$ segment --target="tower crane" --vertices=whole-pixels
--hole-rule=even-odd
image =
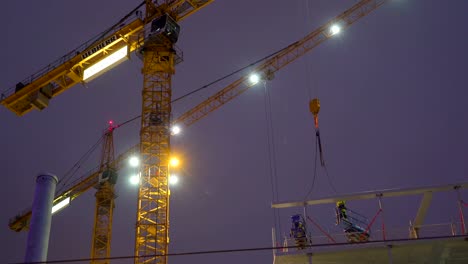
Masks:
[[[18,115],[22,115],[35,108],[42,110],[47,106],[50,99],[79,82],[86,82],[99,75],[98,70],[105,68],[100,62],[110,58],[117,64],[133,51],[138,51],[143,57],[143,96],[140,137],[140,143],[108,163],[109,167],[117,170],[132,153],[138,152],[142,161],[141,176],[138,198],[135,243],[135,263],[167,263],[169,198],[168,185],[170,142],[170,124],[182,124],[189,126],[236,97],[256,84],[259,80],[253,80],[245,76],[240,78],[185,113],[171,123],[171,77],[174,72],[174,65],[180,58],[175,46],[179,28],[177,22],[213,2],[209,0],[152,1],[146,0],[146,16],[142,19],[138,18],[119,29],[113,29],[103,37],[82,49],[69,54],[64,62],[60,62],[21,83],[17,84],[15,91],[3,98],[2,104]],[[362,0],[343,13],[259,64],[252,69],[264,80],[271,80],[276,72],[344,29],[384,4],[388,0]],[[54,200],[54,205],[66,200],[70,201],[98,183],[100,172],[94,172],[82,181],[57,196]],[[10,228],[17,231],[24,230],[27,226],[31,211],[18,215],[10,224]],[[150,34],[144,34],[144,25],[150,25]],[[112,225],[109,218],[106,225]],[[110,239],[109,233],[107,244]]]
[[[109,126],[104,135],[104,139],[99,170],[99,176],[97,186],[97,191],[95,195],[96,201],[92,244],[91,257],[93,264],[101,264],[109,263],[108,259],[110,256],[110,245],[112,230],[112,222],[113,212],[115,205],[114,203],[115,197],[114,187],[117,181],[117,172],[114,166],[114,152],[113,133],[116,127],[111,120],[109,122]]]

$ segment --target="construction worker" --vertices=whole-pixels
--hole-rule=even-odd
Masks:
[[[305,222],[302,216],[298,214],[291,216],[292,223],[292,227],[290,231],[290,237],[291,237],[295,240],[295,244],[298,249],[303,249],[308,245],[307,240],[308,240],[307,236],[307,232]]]
[[[341,220],[347,220],[347,209],[344,201],[338,201],[336,204],[336,209],[335,207],[337,218],[337,223],[341,222]]]

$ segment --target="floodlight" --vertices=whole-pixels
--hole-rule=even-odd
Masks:
[[[140,178],[138,174],[133,174],[135,175],[130,176],[129,180],[130,184],[134,185],[138,185],[140,182]]]
[[[129,162],[130,166],[134,167],[138,167],[140,163],[140,161],[138,157],[134,156],[132,156],[131,158],[130,156]]]
[[[51,213],[53,214],[58,211],[62,209],[70,204],[70,197],[68,197],[63,200],[54,205],[53,205]]]
[[[249,81],[251,85],[255,85],[260,81],[260,77],[259,75],[254,73],[255,74],[251,74],[249,77]]]
[[[168,180],[170,185],[176,185],[179,181],[179,177],[176,175],[172,174],[170,175]]]
[[[180,133],[181,132],[181,128],[179,126],[175,125],[171,127],[171,133],[172,135],[176,135]]]
[[[341,27],[339,25],[335,24],[331,26],[330,29],[330,33],[331,35],[335,35],[339,33],[340,33],[341,29]]]
[[[128,48],[129,47],[125,46],[118,50],[103,59],[89,67],[84,70],[83,75],[83,80],[86,81],[86,80],[90,81],[92,76],[97,77],[98,72],[99,73],[103,73],[104,70],[109,69],[110,69],[111,66],[115,66],[122,61],[127,58],[128,52]]]
[[[180,160],[178,158],[174,157],[172,157],[169,162],[169,165],[173,167],[177,167],[180,163]]]

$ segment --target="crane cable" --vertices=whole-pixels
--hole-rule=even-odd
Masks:
[[[286,50],[292,46],[296,45],[298,41],[295,41],[289,45],[272,53],[242,67],[211,82],[187,93],[172,100],[171,103],[174,103],[183,99],[191,95],[201,91],[210,87],[217,83],[226,79],[236,74],[244,71],[270,58]],[[118,125],[118,127],[125,125],[142,117],[140,116],[142,115],[138,115]]]
[[[314,125],[316,138],[315,142],[316,148],[315,155],[315,159],[317,159],[317,153],[320,157],[320,164],[322,168],[324,168],[325,173],[327,177],[329,185],[334,192],[337,193],[336,189],[333,184],[331,180],[325,160],[322,145],[318,121],[318,114],[320,110],[320,102],[318,98],[315,98],[310,101],[309,106],[310,111],[313,115],[314,119]],[[314,186],[315,180],[315,178],[317,174],[317,168],[316,163],[315,161],[314,170],[314,176],[311,188],[306,196],[306,199],[310,194]]]
[[[200,91],[210,87],[211,86],[238,73],[243,71],[253,66],[274,56],[283,51],[292,45],[293,45],[297,42],[294,42],[286,47],[276,51],[253,62],[219,78],[199,88],[193,90],[187,93],[172,100],[171,103],[174,103]],[[96,148],[101,142],[104,138],[104,134],[98,141],[98,142],[89,149],[75,164],[65,175],[68,175],[76,166],[75,172],[74,170],[71,177],[69,178],[73,177],[81,165],[81,161],[88,158],[88,157]],[[116,129],[128,124],[142,117],[138,115],[119,124],[114,128]],[[66,176],[60,181],[64,181],[64,182],[57,192],[63,189],[70,179],[66,179]]]
[[[316,131],[315,146],[314,160],[314,164],[312,182],[310,187],[304,199],[306,199],[312,192],[315,186],[317,176],[318,172],[317,165],[318,152],[320,147],[320,153],[322,153],[321,141],[319,136],[318,127],[318,113],[320,106],[318,99],[318,89],[317,78],[315,78],[316,82],[312,83],[312,76],[310,76],[313,72],[311,63],[306,57],[304,60],[306,72],[306,90],[308,95],[310,111],[314,114],[314,123]],[[307,32],[308,30],[307,25],[311,25],[311,13],[310,8],[309,1],[305,1],[305,7],[299,4],[299,13],[301,13],[304,9],[306,13],[305,16],[304,27],[305,27],[304,31]],[[312,101],[316,99],[314,107],[319,109],[314,109],[314,113],[312,110]],[[321,163],[323,167],[324,162],[323,155],[319,155],[321,156]],[[315,95],[315,99],[311,98]]]
[[[71,179],[76,174],[83,164],[83,163],[87,161],[91,155],[97,148],[102,142],[104,139],[104,135],[102,135],[95,144],[92,145],[79,159],[64,175],[62,179],[58,180],[60,181],[57,183],[62,185],[57,189],[56,193],[60,193],[62,191],[66,188],[66,185]]]
[[[319,127],[318,119],[318,115],[320,110],[319,89],[318,78],[314,78],[315,82],[312,84],[311,77],[312,79],[311,73],[313,72],[311,63],[306,56],[305,60],[307,87],[306,89],[308,93],[309,97],[309,109],[312,114],[314,119],[315,137],[315,144],[314,171],[311,186],[306,194],[305,199],[311,194],[315,186],[317,174],[318,174],[317,161],[317,157],[320,156],[320,165],[324,170],[328,180],[328,182],[332,190],[336,193],[336,190],[330,178],[327,167],[325,161]],[[311,24],[311,14],[310,10],[309,1],[305,1],[306,19],[304,26]],[[312,93],[313,92],[314,96],[312,99]]]
[[[273,124],[271,102],[271,97],[265,81],[264,82],[264,98],[265,120],[267,135],[267,146],[269,167],[270,181],[271,185],[272,197],[273,202],[279,201],[278,178],[276,164],[277,163],[276,156],[275,141],[273,128]],[[279,209],[273,209],[274,226],[281,238],[282,229],[281,231],[281,220],[280,216]]]
[[[304,198],[305,201],[312,192],[315,185],[316,178],[317,174],[317,166],[318,148],[317,139],[316,141],[315,146],[315,150],[314,167],[314,172],[312,180],[312,182],[311,186],[308,191]]]

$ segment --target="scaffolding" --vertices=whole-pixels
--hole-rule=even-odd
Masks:
[[[303,217],[313,224],[321,234],[311,235],[309,245],[305,247],[295,247],[296,241],[290,237],[280,238],[277,244],[273,236],[274,245],[282,244],[283,246],[273,251],[275,264],[290,263],[416,263],[468,263],[468,235],[464,215],[464,211],[468,204],[462,198],[462,190],[468,189],[468,183],[446,185],[420,188],[381,190],[341,195],[311,200],[279,203],[271,205],[273,209],[303,208]],[[377,201],[376,211],[372,218],[368,218],[362,214],[348,208],[344,218],[337,209],[337,225],[341,231],[330,232],[307,214],[308,208],[313,206],[330,204],[334,205],[342,201],[352,201],[356,204],[363,200],[371,200],[372,198]],[[413,218],[409,220],[407,226],[386,226],[386,220],[392,220],[388,217],[398,214],[392,214],[383,207],[383,200],[391,202],[392,197],[401,197],[405,199],[410,196],[420,196],[420,202]],[[425,219],[432,201],[433,194],[442,192],[453,192],[455,198],[451,201],[442,201],[446,203],[452,202],[458,210],[457,215],[442,223],[425,223]]]

